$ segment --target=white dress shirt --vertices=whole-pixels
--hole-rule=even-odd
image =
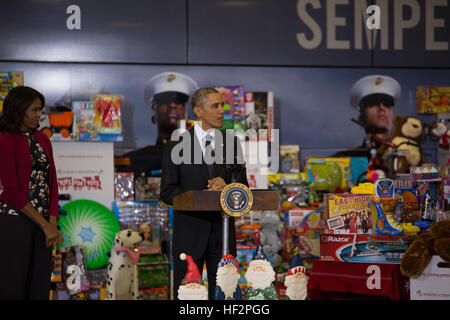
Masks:
[[[208,132],[203,129],[197,122],[195,122],[194,127],[194,131],[200,143],[202,150],[203,155],[205,155],[205,148],[206,140],[206,136],[209,135],[211,136],[211,145],[214,150],[215,146],[215,129],[212,129]]]

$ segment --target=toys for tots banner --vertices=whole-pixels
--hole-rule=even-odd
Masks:
[[[53,142],[54,157],[58,180],[59,194],[70,194],[71,200],[86,199],[97,201],[110,209],[114,198],[114,180],[113,143],[100,143],[78,142],[65,143]]]

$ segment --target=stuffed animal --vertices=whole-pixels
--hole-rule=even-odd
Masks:
[[[450,136],[449,131],[445,123],[437,121],[434,121],[430,129],[430,133],[431,137],[439,140],[439,146],[443,149],[448,150],[449,148],[449,142]]]
[[[139,300],[137,270],[137,264],[139,257],[139,252],[142,248],[137,245],[142,241],[142,237],[136,232],[130,229],[126,229],[117,233],[114,239],[111,255],[108,265],[107,282],[107,289],[106,300]]]
[[[377,153],[383,154],[386,152],[390,152],[394,147],[398,150],[408,150],[410,154],[403,157],[397,157],[397,168],[395,168],[396,173],[407,172],[410,166],[418,166],[424,163],[424,159],[420,144],[425,138],[425,126],[420,119],[412,116],[403,117],[401,116],[394,116],[392,144],[395,146],[393,147],[384,144]]]
[[[277,266],[281,263],[282,259],[278,253],[283,246],[281,241],[278,235],[277,231],[281,223],[281,220],[277,212],[267,211],[262,214],[260,222],[263,228],[260,235],[260,242],[266,255],[271,259],[273,267]]]
[[[418,235],[416,239],[410,244],[401,261],[400,268],[401,273],[406,277],[415,278],[419,277],[428,265],[433,255],[438,255],[445,261],[450,262],[450,220],[444,220],[433,223],[429,233]]]

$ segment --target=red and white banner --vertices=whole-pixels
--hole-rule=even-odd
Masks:
[[[86,199],[96,201],[111,209],[114,198],[114,158],[113,143],[83,142],[53,142],[54,158],[57,174],[59,190],[59,194],[70,194],[71,200]]]

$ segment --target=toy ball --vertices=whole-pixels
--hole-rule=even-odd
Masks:
[[[109,260],[108,254],[111,252],[115,235],[120,231],[120,225],[113,213],[108,208],[97,202],[89,200],[75,200],[64,205],[61,209],[58,221],[58,227],[64,238],[64,242],[58,248],[76,245],[82,245],[86,268],[89,269],[97,269],[106,266]]]

